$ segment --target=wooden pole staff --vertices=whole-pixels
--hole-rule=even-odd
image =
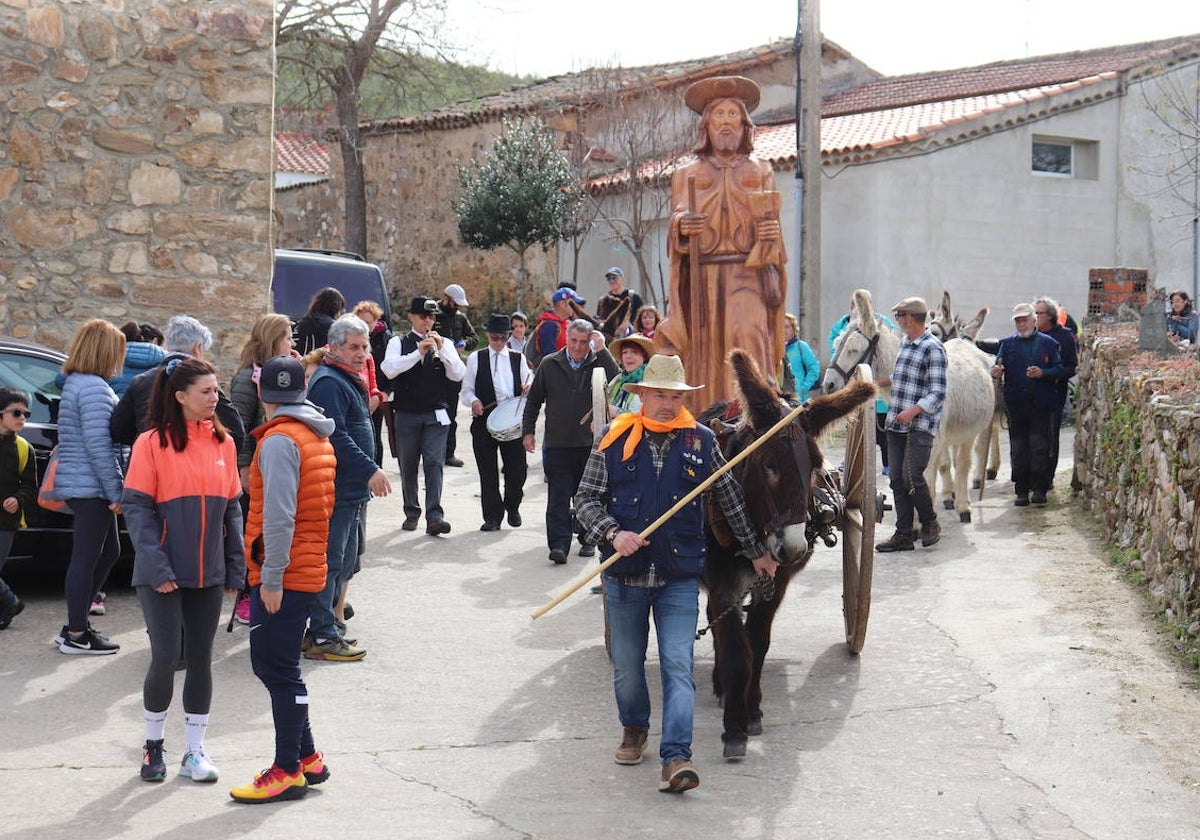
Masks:
[[[707,315],[707,292],[704,288],[701,281],[700,252],[700,236],[691,236],[688,245],[689,267],[689,285],[690,294],[696,297],[696,309],[698,317],[698,330],[706,329]],[[695,175],[687,178],[688,200],[688,214],[695,214],[697,210]]]
[[[743,451],[730,460],[663,514],[638,535],[643,541],[686,505],[707,489],[722,475],[732,469],[747,457],[766,441],[788,425],[808,407],[803,402],[785,416]],[[612,565],[623,555],[615,551],[609,558],[572,584],[563,592],[531,614],[531,618],[536,620],[562,602]]]

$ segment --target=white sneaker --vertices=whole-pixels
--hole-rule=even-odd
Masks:
[[[182,777],[188,777],[197,782],[215,782],[218,778],[218,770],[213,764],[203,748],[193,751],[188,751],[183,757],[179,773]]]

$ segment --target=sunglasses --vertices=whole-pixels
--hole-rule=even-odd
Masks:
[[[28,419],[32,416],[32,412],[28,410],[18,409],[11,409],[1,413],[7,413],[13,416],[14,418],[21,417]]]

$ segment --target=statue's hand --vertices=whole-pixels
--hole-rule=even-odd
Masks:
[[[695,213],[685,213],[681,216],[679,229],[682,236],[690,237],[699,236],[703,233],[704,227],[704,223],[707,218],[707,214]]]
[[[781,228],[778,220],[761,220],[756,223],[756,237],[758,241],[777,241],[781,239]]]

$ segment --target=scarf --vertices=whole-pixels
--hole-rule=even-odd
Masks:
[[[349,374],[358,385],[363,394],[367,394],[369,389],[369,385],[367,381],[367,375],[365,365],[362,370],[356,370],[332,357],[327,354],[323,362],[328,366],[342,370]]]
[[[615,418],[597,448],[602,452],[628,429],[630,433],[624,445],[621,461],[627,461],[632,457],[643,435],[644,430],[659,433],[667,433],[680,429],[696,428],[696,421],[686,408],[682,408],[679,414],[672,420],[664,423],[645,416],[644,409],[637,414],[629,413],[620,414]]]
[[[623,385],[640,383],[644,376],[646,363],[644,363],[631,372],[621,372],[611,380],[608,391],[609,403],[617,406],[624,405],[619,401],[625,396],[631,397],[635,396],[623,391]]]

